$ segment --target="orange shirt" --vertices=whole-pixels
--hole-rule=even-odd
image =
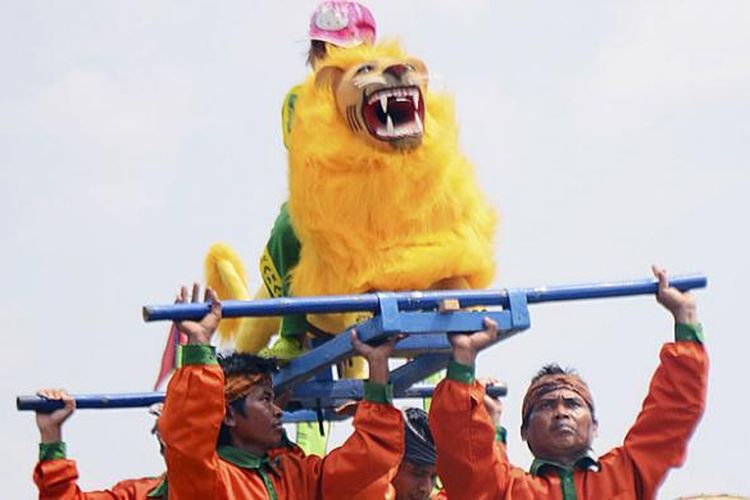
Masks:
[[[401,460],[404,444],[402,414],[391,405],[364,400],[359,406],[353,422],[355,431],[343,445],[323,458],[313,455],[305,456],[300,453],[281,453],[260,459],[264,464],[254,468],[244,467],[220,457],[215,448],[225,408],[223,373],[208,346],[188,346],[182,353],[193,359],[204,358],[195,362],[185,359],[183,367],[176,372],[168,387],[164,409],[159,421],[159,430],[166,444],[166,455],[169,478],[169,500],[208,499],[349,499],[387,473]]]
[[[130,479],[119,482],[109,490],[82,492],[77,484],[78,473],[75,461],[67,459],[54,459],[39,462],[34,471],[34,481],[38,488],[40,500],[146,500],[150,498],[164,498],[160,496],[148,497],[149,493],[153,492],[164,481],[164,476],[153,478]]]
[[[703,412],[707,383],[708,360],[701,342],[688,340],[665,344],[660,352],[661,363],[652,379],[649,392],[638,418],[628,433],[623,444],[598,459],[598,471],[580,467],[573,471],[544,467],[532,474],[511,465],[493,448],[494,429],[483,406],[484,388],[475,381],[469,384],[448,378],[436,389],[430,416],[430,425],[438,451],[438,472],[450,499],[530,499],[534,498],[557,499],[655,499],[656,492],[670,468],[681,465],[685,457],[687,443]]]

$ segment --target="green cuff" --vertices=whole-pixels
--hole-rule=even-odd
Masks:
[[[448,363],[447,372],[447,378],[451,380],[469,385],[471,385],[475,379],[474,366],[468,366],[452,360]]]
[[[39,443],[39,461],[46,461],[58,459],[66,459],[66,444],[62,441],[51,443]]]
[[[284,316],[281,323],[280,332],[279,332],[282,337],[298,337],[304,334],[310,329],[309,325],[304,314],[300,315],[292,315]]]
[[[393,388],[392,384],[384,385],[364,381],[364,399],[371,402],[386,404],[392,404],[393,398]]]
[[[702,326],[700,323],[684,324],[686,323],[675,323],[675,341],[690,341],[702,344],[704,343],[704,336]]]
[[[504,426],[498,424],[495,429],[495,441],[500,443],[507,444],[507,429],[503,427]]]
[[[190,344],[182,346],[181,350],[182,358],[182,366],[189,365],[211,365],[218,364],[215,349],[215,347],[205,344]]]

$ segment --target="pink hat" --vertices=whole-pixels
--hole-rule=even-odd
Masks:
[[[317,40],[330,43],[340,47],[352,47],[366,43],[374,43],[376,36],[376,25],[374,17],[368,8],[357,2],[345,0],[329,0],[321,3],[316,9],[311,18],[309,33],[310,40]]]

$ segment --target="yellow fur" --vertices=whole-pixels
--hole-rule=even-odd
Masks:
[[[314,74],[299,89],[289,152],[289,212],[302,247],[299,263],[292,274],[292,292],[296,296],[361,293],[373,290],[426,290],[445,278],[463,278],[472,289],[486,287],[494,277],[493,238],[497,218],[477,185],[472,166],[460,151],[452,100],[447,96],[428,91],[425,96],[425,132],[421,146],[407,152],[373,148],[351,131],[339,113],[330,87],[315,86]],[[370,47],[333,51],[323,65],[333,64],[345,68],[379,57],[406,57],[396,42]]]
[[[207,286],[213,288],[220,300],[246,300],[250,298],[248,289],[245,269],[238,254],[229,245],[218,243],[211,246],[205,260],[204,266]],[[237,339],[236,348],[241,352],[247,352],[256,353],[266,345],[272,333],[278,331],[279,317],[267,317],[249,318],[222,319],[219,329],[219,333],[222,340]],[[270,298],[264,285],[253,296],[257,299]]]

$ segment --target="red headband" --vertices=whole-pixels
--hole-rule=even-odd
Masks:
[[[593,416],[594,408],[592,395],[587,385],[577,375],[567,374],[552,374],[542,376],[529,387],[523,401],[522,408],[522,425],[525,426],[534,407],[541,397],[550,392],[561,389],[566,389],[574,392],[580,396],[588,406]]]
[[[255,385],[266,382],[270,382],[270,377],[266,374],[259,374],[237,374],[226,376],[224,392],[226,403],[230,403],[247,395],[252,387]]]

